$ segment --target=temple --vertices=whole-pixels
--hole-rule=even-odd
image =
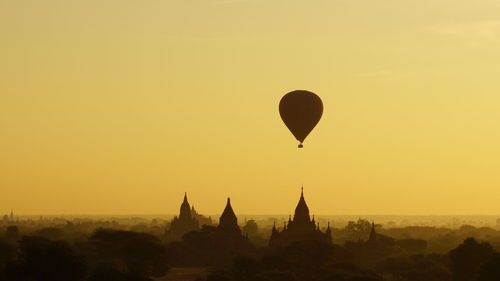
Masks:
[[[187,194],[185,194],[184,199],[182,203],[180,208],[180,212],[179,216],[174,217],[170,224],[170,228],[166,231],[166,235],[168,240],[180,240],[184,234],[189,233],[187,232],[195,231],[199,229],[199,222],[193,214],[194,208],[192,210],[187,199]]]
[[[198,213],[195,209],[194,205],[192,205],[191,208],[191,216],[196,220],[197,220],[200,226],[207,225],[212,225],[214,224],[210,216],[207,217],[203,215]]]
[[[376,223],[372,222],[372,227],[369,236],[368,240],[365,242],[368,244],[373,245],[377,244],[377,234],[375,230],[375,224]]]
[[[217,227],[215,234],[216,244],[219,246],[226,248],[237,248],[243,245],[249,243],[243,235],[242,235],[240,227],[238,225],[237,218],[233,210],[231,204],[229,197],[227,200],[226,206],[219,220],[219,224]]]
[[[302,189],[300,198],[294,213],[293,219],[290,217],[287,223],[286,222],[281,232],[274,224],[269,243],[269,247],[281,247],[286,246],[294,242],[306,240],[313,240],[328,243],[332,243],[331,230],[329,224],[325,232],[321,232],[319,225],[315,223],[314,215],[311,221],[308,207],[305,201]]]
[[[2,221],[5,223],[11,222],[11,223],[15,221],[15,217],[13,211],[14,210],[11,210],[10,215],[6,214],[3,216]],[[19,221],[19,218],[18,219]]]

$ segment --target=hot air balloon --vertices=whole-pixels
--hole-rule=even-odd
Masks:
[[[300,143],[297,147],[302,148],[303,146],[303,142],[312,130],[317,124],[321,118],[323,111],[323,104],[319,96],[311,92],[304,90],[296,90],[286,94],[280,101],[279,108],[280,116],[285,124],[294,136]]]

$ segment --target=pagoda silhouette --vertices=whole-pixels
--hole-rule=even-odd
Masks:
[[[301,195],[294,214],[293,219],[290,216],[288,221],[284,225],[282,230],[277,229],[275,224],[274,224],[269,242],[269,247],[283,247],[299,241],[310,240],[332,244],[332,239],[331,231],[329,223],[325,232],[320,231],[319,221],[317,224],[314,218],[310,219],[309,209],[305,200],[302,187]]]
[[[166,232],[167,240],[180,240],[184,234],[193,231],[199,230],[199,222],[193,214],[194,206],[192,210],[187,198],[187,194],[185,193],[183,202],[180,207],[180,212],[179,216],[175,216],[171,222],[170,227]]]
[[[227,198],[226,206],[219,220],[219,224],[216,229],[215,234],[215,242],[218,247],[223,248],[236,250],[249,249],[250,244],[247,238],[243,236],[240,228],[238,224],[237,218],[232,208],[230,198]]]

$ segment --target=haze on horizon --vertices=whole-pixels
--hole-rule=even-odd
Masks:
[[[116,214],[177,213],[185,190],[198,211],[207,214],[221,213],[228,195],[237,214],[288,214],[295,208],[302,184],[312,214],[500,214],[500,180],[500,79],[500,2],[491,0],[465,1],[440,0],[402,1],[338,0],[334,1],[220,0],[159,1],[115,0],[102,1],[64,0],[44,1],[22,0],[0,0],[0,215],[14,209],[17,214]],[[317,93],[324,101],[324,117],[305,142],[302,150],[279,118],[278,103],[283,94],[296,89],[305,89]]]

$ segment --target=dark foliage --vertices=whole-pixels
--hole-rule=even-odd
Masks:
[[[450,252],[451,268],[453,276],[453,280],[458,281],[472,281],[477,279],[478,271],[481,265],[493,255],[494,251],[491,245],[485,242],[479,243],[473,238],[468,238],[461,244]]]
[[[100,265],[94,271],[94,276],[109,274],[116,270],[126,274],[132,276],[138,280],[148,280],[149,276],[156,277],[163,276],[168,271],[166,250],[159,240],[153,236],[148,234],[128,231],[117,231],[113,230],[99,229],[90,238],[91,243],[95,246],[97,260],[102,264],[107,264],[107,266]]]
[[[15,280],[22,281],[26,280],[47,281],[58,281],[62,280],[69,281],[75,281],[83,279],[85,275],[85,266],[82,259],[76,255],[67,242],[61,241],[51,241],[45,238],[39,237],[23,237],[19,244],[19,256],[17,262],[12,264],[5,272],[7,280]]]
[[[496,281],[500,280],[500,254],[496,252],[493,256],[480,267],[478,281]]]
[[[213,272],[196,281],[467,281],[500,281],[500,256],[489,243],[479,242],[473,238],[466,239],[447,254],[428,254],[427,241],[413,238],[395,239],[378,233],[375,241],[348,242],[341,246],[319,241],[299,241],[284,247],[268,247],[237,252],[235,248],[219,248],[214,238],[217,229],[207,225],[199,231],[186,233],[182,240],[165,245],[156,237],[150,234],[121,230],[101,229],[87,234],[75,231],[74,225],[65,223],[62,227],[46,227],[29,232],[38,236],[23,236],[23,229],[8,225],[0,236],[0,281],[150,281],[167,273],[170,266],[204,267]],[[468,233],[479,230],[466,225],[458,231]]]

